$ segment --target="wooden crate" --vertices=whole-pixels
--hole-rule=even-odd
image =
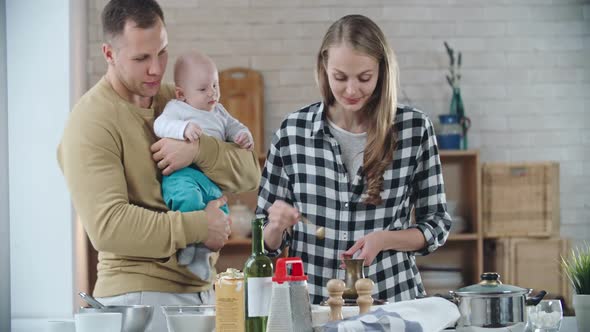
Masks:
[[[568,280],[561,266],[561,257],[568,254],[570,245],[568,240],[557,238],[542,239],[534,238],[506,238],[506,239],[487,240],[485,253],[486,261],[485,267],[486,271],[494,271],[500,274],[502,282],[508,284],[526,288],[532,288],[535,295],[540,289],[548,292],[547,298],[556,298],[563,297],[568,306],[571,302],[571,292]]]
[[[542,237],[559,236],[560,211],[559,196],[559,164],[555,162],[542,162],[538,163],[483,163],[482,180],[483,217],[484,237],[512,237],[527,236]]]

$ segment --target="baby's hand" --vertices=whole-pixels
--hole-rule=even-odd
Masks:
[[[251,136],[246,132],[240,132],[235,138],[235,143],[239,145],[241,148],[246,149],[250,151],[252,151],[254,147],[254,143],[252,140]]]
[[[200,135],[202,134],[202,130],[201,127],[191,122],[186,126],[184,133],[184,137],[191,142],[193,142],[199,139]]]

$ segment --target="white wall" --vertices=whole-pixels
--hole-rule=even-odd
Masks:
[[[55,318],[71,318],[73,310],[73,283],[72,220],[70,199],[56,161],[56,149],[71,105],[70,80],[70,2],[66,0],[8,0],[6,4],[7,36],[8,144],[10,231],[10,255],[12,331],[41,331],[47,320]]]
[[[6,60],[6,51],[5,0],[0,0],[0,157],[0,188],[0,331],[10,331],[10,276],[9,225],[8,182],[8,158],[7,125]]]
[[[181,51],[195,46],[210,54],[222,69],[234,66],[245,66],[261,71],[265,81],[265,122],[267,142],[286,114],[318,99],[319,95],[313,79],[314,58],[324,33],[331,23],[345,14],[358,13],[371,17],[382,27],[398,56],[401,72],[401,86],[414,105],[428,112],[435,122],[437,114],[448,112],[450,90],[444,79],[448,60],[443,47],[444,39],[463,53],[463,95],[467,114],[474,124],[469,136],[472,147],[480,149],[483,161],[557,160],[561,166],[561,207],[562,235],[581,240],[590,238],[590,83],[590,3],[586,0],[258,0],[228,0],[204,1],[159,0],[165,13],[169,33],[170,65]],[[104,72],[105,64],[100,53],[100,34],[99,15],[107,0],[89,0],[89,84],[93,85]]]

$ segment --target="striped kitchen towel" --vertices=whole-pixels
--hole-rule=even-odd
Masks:
[[[339,321],[329,322],[323,326],[320,330],[326,332],[388,331],[395,332],[438,332],[443,330],[448,327],[453,327],[460,316],[460,314],[456,305],[447,300],[436,297],[405,301],[379,306],[373,306],[371,311],[365,314],[355,316]]]

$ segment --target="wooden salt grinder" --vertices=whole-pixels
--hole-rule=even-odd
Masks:
[[[373,299],[371,295],[373,289],[374,283],[371,279],[367,278],[363,278],[358,280],[357,280],[355,284],[355,288],[358,294],[357,303],[359,307],[359,314],[363,314],[369,311],[373,302]]]
[[[344,281],[337,279],[332,279],[327,282],[327,287],[329,294],[329,298],[327,302],[330,307],[330,321],[341,320],[343,319],[342,308],[344,304],[344,300],[342,296],[345,288],[345,284]]]

